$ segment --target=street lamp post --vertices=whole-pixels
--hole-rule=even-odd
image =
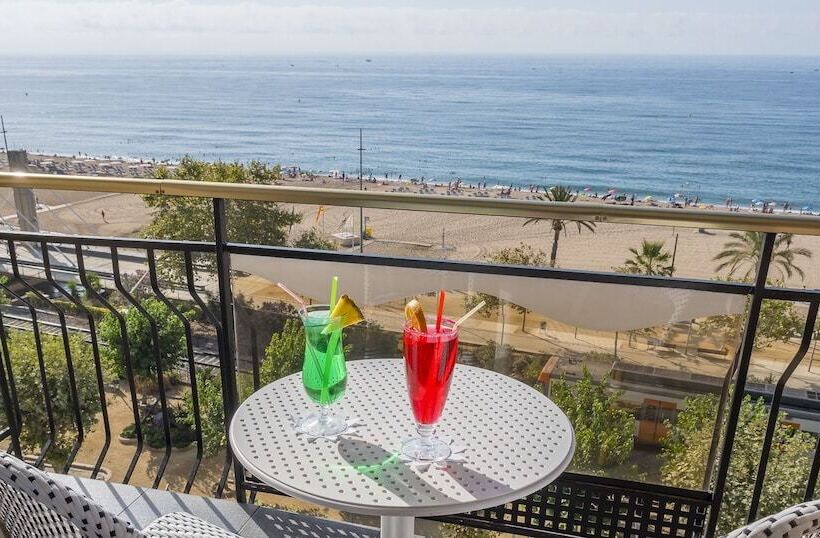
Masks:
[[[364,190],[363,189],[363,153],[365,150],[363,147],[363,132],[360,127],[360,141],[358,149],[359,155],[359,173],[360,191]],[[364,253],[363,252],[364,230],[364,224],[363,207],[360,206],[360,252]]]

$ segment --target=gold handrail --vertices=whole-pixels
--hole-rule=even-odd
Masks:
[[[714,210],[661,208],[580,202],[572,203],[554,203],[542,201],[449,196],[274,185],[264,185],[90,176],[72,176],[34,173],[0,172],[0,187],[46,189],[114,193],[153,194],[306,204],[436,212],[526,218],[557,218],[573,220],[697,228],[820,235],[820,218],[807,215],[768,214]]]

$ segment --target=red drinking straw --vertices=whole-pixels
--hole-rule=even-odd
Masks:
[[[444,304],[445,298],[445,293],[443,289],[439,291],[437,312],[436,321],[436,333],[440,332],[443,315]]]

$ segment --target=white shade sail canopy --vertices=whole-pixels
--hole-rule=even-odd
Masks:
[[[444,289],[473,293],[486,293],[568,325],[599,331],[623,331],[653,327],[715,315],[741,314],[745,307],[745,296],[703,291],[498,275],[361,264],[264,257],[247,255],[232,255],[232,265],[234,269],[265,278],[273,283],[282,282],[295,292],[320,302],[326,302],[331,278],[335,275],[339,277],[341,291],[349,295],[361,306],[372,306]]]

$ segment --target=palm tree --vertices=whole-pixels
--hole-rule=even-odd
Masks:
[[[639,250],[635,248],[628,249],[632,254],[632,258],[626,260],[623,266],[617,270],[628,273],[637,274],[642,274],[652,276],[672,276],[674,271],[674,266],[670,264],[672,256],[668,251],[664,250],[664,241],[650,241],[643,239]]]
[[[712,259],[719,262],[716,271],[728,270],[728,277],[733,277],[737,271],[745,269],[742,279],[749,280],[753,277],[759,262],[763,247],[765,233],[747,231],[729,233],[731,240],[726,242],[722,251]],[[792,246],[793,234],[784,233],[778,235],[775,241],[771,259],[771,264],[777,268],[782,279],[789,278],[796,273],[803,280],[805,276],[803,270],[795,264],[798,257],[811,258],[813,253],[805,248]]]
[[[577,225],[579,233],[585,228],[594,234],[595,228],[595,223],[586,221],[570,221],[562,219],[552,219],[532,218],[525,221],[524,226],[546,220],[550,222],[550,226],[553,232],[553,240],[550,258],[550,267],[555,267],[556,262],[559,238],[562,231],[566,234],[566,230],[568,225],[573,222]],[[572,194],[569,187],[561,186],[552,186],[542,199],[550,202],[569,203],[576,201],[577,195]]]

